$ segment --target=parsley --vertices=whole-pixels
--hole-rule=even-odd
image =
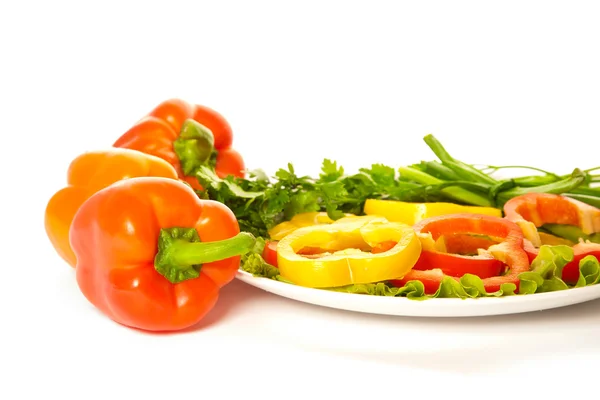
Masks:
[[[488,173],[452,157],[437,139],[430,134],[423,139],[439,160],[425,161],[397,169],[381,164],[374,164],[350,175],[334,160],[324,159],[318,177],[299,176],[290,162],[286,168],[280,168],[271,178],[262,170],[251,171],[245,179],[231,176],[221,179],[214,171],[215,157],[211,158],[207,164],[199,167],[195,175],[204,189],[196,193],[202,198],[211,199],[224,203],[233,211],[239,222],[241,229],[260,237],[268,237],[268,230],[281,222],[291,219],[295,214],[325,210],[334,221],[347,213],[362,215],[365,201],[369,198],[395,200],[410,202],[449,202],[476,206],[501,207],[503,202],[517,195],[532,192],[561,193],[592,205],[599,205],[600,191],[590,185],[600,183],[600,175],[591,173],[600,170],[600,166],[583,171],[576,169],[572,175],[562,176],[532,167],[526,167],[546,174],[542,176],[532,176],[499,181],[489,176],[491,172],[512,166],[487,166]]]
[[[364,203],[368,198],[381,198],[417,201],[425,196],[427,190],[421,184],[401,181],[392,167],[376,163],[369,168],[363,168],[354,174],[346,175],[343,167],[331,160],[325,159],[322,164],[321,171],[318,178],[298,175],[290,162],[287,167],[278,169],[272,178],[260,170],[251,171],[246,179],[230,176],[223,178],[218,177],[212,168],[205,166],[198,169],[196,176],[204,190],[198,191],[199,197],[216,200],[225,204],[234,212],[242,230],[249,232],[258,237],[268,237],[268,230],[281,222],[288,220],[298,213],[326,211],[333,220],[343,217],[344,213],[362,214]]]

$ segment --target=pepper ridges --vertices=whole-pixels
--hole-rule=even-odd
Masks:
[[[76,277],[80,289],[87,299],[103,313],[118,323],[143,330],[162,331],[178,330],[194,325],[212,309],[217,300],[220,289],[234,278],[239,266],[240,256],[251,250],[255,241],[253,236],[240,230],[233,212],[223,204],[212,200],[201,200],[191,188],[178,180],[142,177],[120,181],[94,194],[82,206],[74,218],[70,232],[70,241],[77,258]]]
[[[145,153],[129,149],[111,148],[112,149],[92,151],[81,154],[72,160],[68,168],[67,185],[55,193],[48,202],[45,210],[44,221],[46,233],[56,251],[70,266],[75,267],[77,261],[69,241],[69,232],[74,215],[85,201],[96,192],[120,180],[136,177],[152,176],[178,179],[176,171],[169,163],[162,159]]]
[[[229,175],[240,177],[245,177],[245,165],[242,155],[232,147],[233,137],[232,129],[228,122],[221,114],[209,107],[190,103],[177,98],[164,101],[158,105],[123,134],[113,143],[114,147],[133,149],[157,156],[167,161],[175,168],[180,178],[197,190],[203,189],[195,177],[193,169],[184,171],[181,165],[190,164],[214,164],[215,171],[219,177],[223,178]],[[192,128],[198,130],[203,130],[204,136],[208,135],[212,136],[210,143],[205,140],[200,140],[196,137],[189,138],[189,149],[199,148],[203,155],[199,156],[197,151],[186,151],[180,152],[176,146],[187,120],[196,122]]]

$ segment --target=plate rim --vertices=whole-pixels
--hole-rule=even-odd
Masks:
[[[412,300],[405,297],[383,296],[372,296],[361,294],[331,291],[301,286],[278,281],[265,277],[255,276],[239,268],[235,278],[253,286],[279,296],[310,304],[339,309],[373,314],[403,316],[430,317],[455,317],[504,315],[558,308],[600,299],[600,284],[551,292],[497,297],[459,298],[434,298],[422,300]],[[394,313],[386,312],[368,311],[368,308],[383,306],[388,307],[397,306],[399,310],[407,308],[406,312]],[[332,303],[343,303],[348,300],[355,304],[361,304],[357,307],[353,306],[343,307],[330,304],[328,300]],[[316,297],[318,301],[310,301],[305,297]],[[513,311],[502,310],[507,307],[516,307]],[[573,297],[573,292],[578,294]]]

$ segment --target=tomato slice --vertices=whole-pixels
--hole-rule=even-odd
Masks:
[[[262,256],[265,261],[269,264],[275,267],[277,267],[277,247],[278,241],[267,241],[263,250]]]

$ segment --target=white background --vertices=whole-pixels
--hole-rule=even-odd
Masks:
[[[43,230],[43,211],[48,198],[64,184],[67,165],[81,152],[110,146],[130,126],[161,101],[174,97],[211,106],[224,114],[234,128],[234,146],[243,153],[248,167],[273,171],[291,161],[300,173],[317,173],[324,157],[337,160],[350,171],[377,161],[396,167],[434,157],[421,138],[428,133],[436,135],[454,156],[473,163],[534,165],[562,172],[599,165],[600,119],[599,17],[593,2],[565,1],[443,2],[343,1],[249,1],[168,1],[160,2],[5,1],[0,6],[0,110],[2,142],[1,282],[0,398],[112,398],[224,398],[262,394],[262,398],[387,397],[503,398],[548,393],[597,396],[597,364],[600,359],[600,305],[598,301],[554,311],[490,318],[437,320],[373,316],[320,308],[273,296],[237,281],[225,288],[217,306],[195,331],[170,335],[143,334],[117,325],[94,310],[78,291],[73,272],[54,252]]]

